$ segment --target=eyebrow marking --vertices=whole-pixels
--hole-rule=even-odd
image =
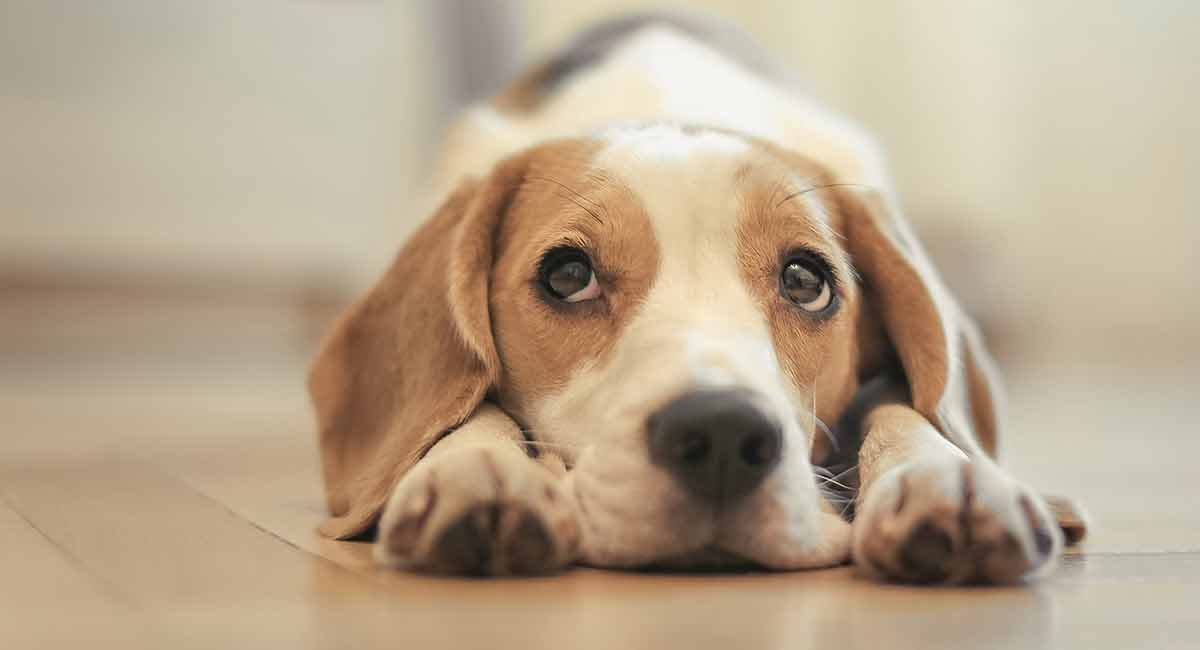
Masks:
[[[604,210],[603,205],[583,195],[583,194],[564,183],[556,179],[546,176],[527,176],[526,180],[531,181],[543,181],[557,186],[568,193],[561,197],[566,199],[585,211],[590,216],[601,225],[605,224],[604,219],[598,214],[596,210]]]
[[[837,241],[845,241],[845,235],[832,227],[830,221],[830,211],[838,208],[819,200],[810,200],[803,203],[802,210],[812,218],[803,220],[808,232],[816,238],[815,242],[802,243],[797,247],[820,258],[830,270],[835,286],[843,287],[855,282],[861,283],[861,275],[847,252],[840,249],[833,253],[826,249],[825,243],[832,244]],[[788,191],[789,185],[796,186],[785,178],[776,181],[769,192],[766,203],[777,209],[792,200],[818,190],[845,187],[878,192],[878,187],[869,184],[848,182],[825,182],[806,185],[797,190]],[[823,176],[819,174],[803,179],[806,181],[819,179]],[[784,194],[777,202],[773,197]]]

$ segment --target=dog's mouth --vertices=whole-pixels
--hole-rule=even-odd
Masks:
[[[621,415],[608,421],[608,429],[594,434],[575,457],[568,478],[581,529],[581,560],[591,566],[649,571],[739,572],[830,565],[824,547],[829,533],[822,501],[836,473],[822,468],[819,482],[806,453],[810,436],[778,397],[770,399],[744,388],[688,390],[643,416],[644,408],[616,409]]]

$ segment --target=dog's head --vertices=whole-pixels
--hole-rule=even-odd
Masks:
[[[579,511],[585,559],[595,564],[620,566],[698,562],[733,557],[772,567],[824,566],[844,560],[848,526],[824,497],[811,461],[823,448],[823,423],[834,423],[866,379],[892,371],[907,380],[913,406],[959,445],[994,451],[995,423],[985,361],[968,324],[948,297],[893,207],[880,192],[839,183],[814,162],[760,140],[713,130],[646,125],[545,144],[504,159],[486,178],[466,181],[406,245],[380,284],[345,316],[328,339],[313,371],[311,386],[321,423],[323,460],[331,512],[325,532],[348,537],[370,525],[396,481],[439,437],[468,417],[484,399],[494,401],[528,431],[532,450],[549,450],[565,459]]]

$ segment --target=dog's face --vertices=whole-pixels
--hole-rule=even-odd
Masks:
[[[766,141],[725,131],[645,125],[534,146],[498,162],[486,178],[467,180],[408,241],[380,283],[339,321],[313,367],[310,385],[320,421],[323,466],[332,517],[322,529],[332,536],[353,536],[370,526],[402,474],[447,432],[469,419],[485,399],[498,404],[527,432],[531,448],[560,456],[571,469],[566,478],[578,508],[585,561],[608,566],[748,562],[781,569],[830,565],[846,559],[849,528],[823,494],[810,459],[824,455],[823,429],[841,416],[864,380],[885,372],[907,381],[910,406],[964,449],[994,449],[994,409],[965,323],[885,195],[865,187],[847,187],[818,163]]]
[[[849,257],[837,232],[838,209],[814,190],[815,172],[738,135],[661,126],[617,131],[590,140],[558,144],[532,156],[498,228],[488,296],[495,345],[503,370],[495,388],[500,404],[529,430],[530,438],[568,460],[582,525],[586,560],[603,565],[672,564],[735,558],[768,566],[828,565],[845,546],[846,526],[822,498],[809,460],[820,425],[841,411],[857,386],[859,292]]]

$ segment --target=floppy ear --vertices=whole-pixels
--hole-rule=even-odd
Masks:
[[[523,158],[502,161],[486,181],[467,180],[405,244],[387,272],[369,294],[343,314],[324,341],[309,373],[309,389],[319,424],[320,449],[329,517],[319,530],[334,538],[349,538],[366,530],[376,519],[399,478],[446,432],[460,425],[474,412],[498,377],[500,363],[492,339],[487,295],[495,232],[524,172]]]
[[[896,207],[878,192],[864,188],[844,187],[835,189],[844,232],[853,265],[861,276],[865,300],[872,306],[903,369],[909,387],[913,407],[967,454],[983,452],[994,457],[998,453],[999,413],[1002,397],[991,359],[985,349],[977,328],[952,298]]]
[[[994,364],[984,346],[979,330],[953,299],[896,207],[877,191],[864,188],[844,187],[836,189],[843,230],[854,266],[862,278],[865,300],[872,305],[903,369],[909,388],[912,406],[968,455],[986,454],[995,458],[999,453],[1000,415],[1003,397]],[[1078,543],[1086,536],[1087,522],[1081,508],[1069,499],[1046,495],[1046,499],[1069,545]]]

